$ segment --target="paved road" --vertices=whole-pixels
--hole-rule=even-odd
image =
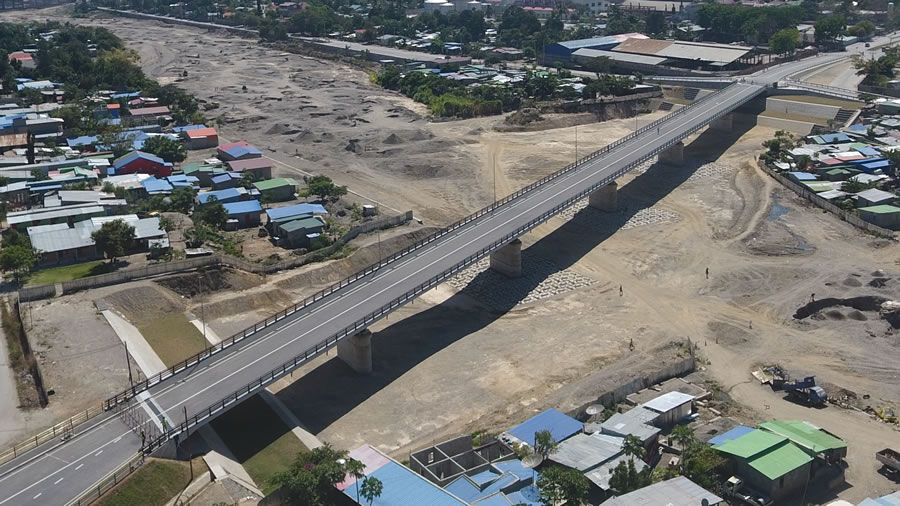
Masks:
[[[847,56],[839,53],[787,64],[753,76],[701,101],[667,120],[660,128],[647,131],[600,156],[452,232],[283,320],[258,337],[246,340],[156,385],[138,396],[141,401],[135,410],[155,419],[159,429],[159,418],[166,417],[169,428],[181,421],[185,408],[189,416],[202,412],[327,338],[343,331],[365,316],[377,311],[385,304],[406,294],[487,247],[502,237],[545,220],[561,203],[613,180],[629,167],[646,159],[656,150],[682,138],[709,122],[716,114],[731,110],[764,91],[764,86],[810,67]],[[125,461],[139,449],[140,439],[121,418],[109,412],[79,429],[76,436],[65,443],[51,442],[5,465],[0,467],[0,505],[25,504],[65,504]]]

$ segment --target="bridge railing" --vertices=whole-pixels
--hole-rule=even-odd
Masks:
[[[786,85],[815,91],[819,91],[823,93],[828,93],[846,98],[850,98],[854,100],[859,100],[859,96],[865,92],[821,84],[805,82],[787,78],[782,81],[787,84]],[[882,95],[868,93],[871,95],[878,97]],[[884,97],[888,99],[892,97]]]
[[[611,175],[583,190],[475,253],[448,269],[424,282],[415,288],[393,299],[382,307],[321,342],[288,360],[204,409],[196,413],[150,442],[146,451],[151,452],[176,435],[185,433],[191,428],[225,410],[243,398],[252,395],[327,350],[337,345],[338,341],[354,334],[368,327],[375,322],[474,263],[553,217],[598,189],[621,176],[657,154],[669,148],[730,111],[719,111],[708,121],[699,121],[685,130],[681,135],[668,141],[636,160],[627,164]],[[734,108],[739,107],[756,96],[750,95],[735,103]]]
[[[651,130],[724,92],[728,87],[709,94],[694,102],[648,124],[641,127],[608,145],[525,187],[458,221],[428,237],[380,260],[374,264],[336,283],[249,327],[141,382],[137,383],[103,402],[104,409],[109,409],[162,381],[177,374],[250,337],[255,336],[267,328],[348,286],[390,264],[472,222],[518,199],[544,185],[576,170],[585,163],[606,155],[615,148]]]

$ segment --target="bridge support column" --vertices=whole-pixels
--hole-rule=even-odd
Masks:
[[[490,268],[510,278],[516,278],[521,276],[521,247],[522,243],[518,238],[508,244],[490,254]]]
[[[683,142],[679,142],[659,154],[659,161],[663,163],[674,165],[680,165],[684,163],[684,146]]]
[[[588,204],[589,207],[605,212],[615,212],[617,209],[617,183],[613,181],[595,191],[589,195]]]
[[[372,359],[372,346],[371,341],[372,333],[367,328],[358,333],[340,340],[337,345],[338,357],[342,360],[356,372],[363,375],[371,375],[373,370]]]
[[[733,113],[729,113],[717,119],[710,124],[710,129],[712,129],[729,132],[733,130]]]

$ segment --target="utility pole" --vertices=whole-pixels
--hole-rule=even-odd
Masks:
[[[185,437],[185,442],[186,442],[188,435],[188,420],[186,406],[183,406],[183,410],[185,422],[185,431],[184,429]]]
[[[577,127],[577,123],[575,126],[575,160],[576,164],[578,160],[578,146]]]
[[[200,300],[201,310],[201,321],[203,329],[203,335],[205,342],[207,337],[205,319],[205,309],[203,299],[201,279],[203,272],[201,271],[197,279],[198,291],[198,296]]]

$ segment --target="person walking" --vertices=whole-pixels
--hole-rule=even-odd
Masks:
[[[143,428],[142,427],[140,431],[141,443],[141,448],[144,448],[145,446],[146,440],[146,436],[145,432]]]
[[[706,279],[709,279],[709,269],[710,268],[706,267],[705,272]]]
[[[624,296],[623,295],[623,287],[621,284],[619,288],[620,293],[620,297]]]

